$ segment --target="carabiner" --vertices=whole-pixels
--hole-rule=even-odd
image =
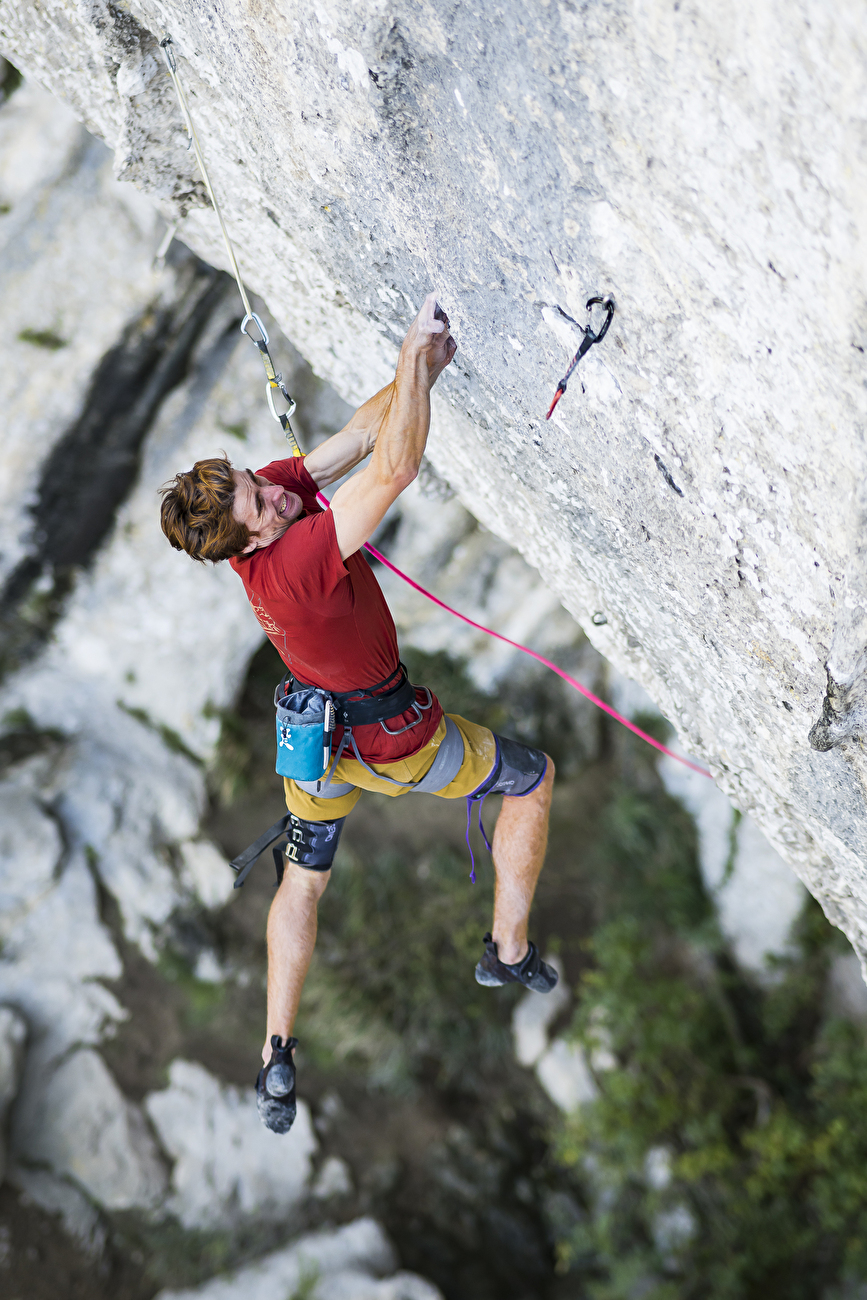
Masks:
[[[258,314],[250,312],[245,316],[240,326],[240,331],[258,346],[260,343],[267,346],[270,340],[266,329]],[[256,325],[262,335],[261,340],[257,340],[248,332],[247,325],[251,321]]]
[[[160,46],[163,50],[165,59],[172,73],[177,73],[177,66],[173,51],[169,47],[173,45],[172,37],[168,34],[164,39],[160,41]]]
[[[611,294],[603,297],[596,296],[587,300],[586,309],[591,314],[593,305],[601,305],[606,309],[607,313],[606,319],[598,333],[593,332],[589,324],[585,332],[593,344],[602,340],[607,332],[612,320],[615,309],[615,302]]]
[[[282,424],[294,414],[297,405],[288,392],[282,381],[282,376],[277,374],[275,382],[268,381],[266,385],[266,394],[271,413],[274,419]],[[287,410],[281,414],[275,409],[273,395],[274,388],[279,390],[289,405]]]

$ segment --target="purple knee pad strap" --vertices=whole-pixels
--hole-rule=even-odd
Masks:
[[[542,781],[546,773],[548,760],[543,752],[507,738],[494,734],[496,745],[496,759],[491,773],[473,793],[467,797],[467,815],[466,840],[471,858],[471,882],[476,883],[475,862],[470,837],[473,804],[478,804],[478,825],[489,853],[492,847],[482,822],[482,803],[489,794],[499,793],[512,797],[522,797],[533,792]]]

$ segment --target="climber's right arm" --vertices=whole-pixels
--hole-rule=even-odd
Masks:
[[[394,380],[359,407],[345,427],[324,441],[305,457],[305,466],[320,489],[336,481],[367,457],[373,450],[384,418],[390,408],[394,387]]]
[[[383,412],[370,464],[338,489],[330,503],[341,556],[345,559],[359,549],[370,537],[395,499],[416,477],[425,448],[430,422],[430,387],[455,354],[456,346],[449,333],[447,319],[437,319],[436,295],[431,294],[425,300],[402,345],[390,396]]]

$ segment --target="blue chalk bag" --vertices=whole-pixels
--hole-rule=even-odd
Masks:
[[[329,695],[318,688],[309,687],[282,695],[283,682],[275,693],[277,748],[276,771],[278,775],[298,781],[318,781],[326,773],[331,753],[331,740],[336,718],[334,705]]]

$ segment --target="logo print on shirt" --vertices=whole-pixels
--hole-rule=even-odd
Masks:
[[[278,625],[262,605],[259,598],[255,593],[250,592],[250,600],[254,613],[263,629],[269,636],[278,635],[285,638],[284,630]]]

